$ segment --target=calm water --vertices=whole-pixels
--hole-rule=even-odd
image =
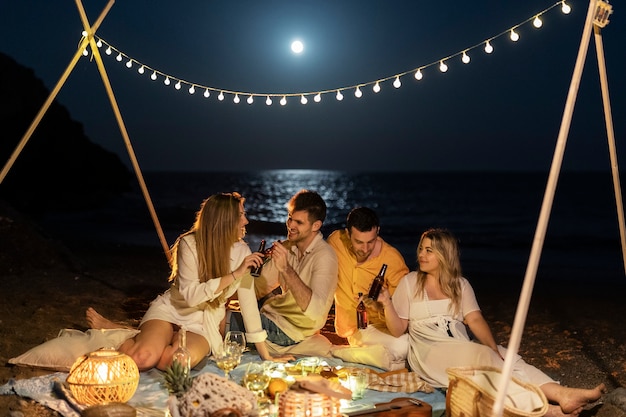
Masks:
[[[465,274],[475,282],[495,283],[500,279],[521,281],[524,275],[546,186],[547,173],[349,173],[332,171],[276,170],[250,173],[145,173],[145,179],[162,227],[170,245],[179,233],[189,228],[201,201],[209,195],[223,191],[238,191],[246,197],[246,207],[250,221],[247,240],[252,248],[256,248],[261,238],[271,240],[284,237],[286,213],[285,204],[294,193],[303,188],[318,191],[328,204],[328,216],[323,229],[325,237],[333,230],[343,227],[347,212],[355,206],[368,206],[376,210],[381,220],[381,236],[400,250],[411,270],[415,267],[415,252],[420,233],[430,226],[445,227],[454,232],[461,241],[462,259]],[[537,277],[550,282],[575,281],[580,285],[588,280],[608,282],[625,282],[613,188],[610,173],[561,173]],[[161,246],[141,193],[135,190],[99,210],[76,214],[51,217],[49,224],[62,225],[66,233],[104,241]]]

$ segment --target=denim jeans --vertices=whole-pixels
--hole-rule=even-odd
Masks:
[[[261,318],[262,328],[267,331],[269,341],[281,346],[290,346],[297,343],[288,336],[272,321],[261,313]],[[245,327],[241,313],[236,311],[232,311],[230,317],[230,322],[225,331],[241,331],[245,332]]]

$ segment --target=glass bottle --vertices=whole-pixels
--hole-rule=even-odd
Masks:
[[[378,274],[374,279],[370,287],[368,295],[369,298],[375,301],[377,301],[379,295],[385,281],[384,277],[387,268],[387,264],[382,264],[381,269]]]
[[[362,298],[363,294],[363,293],[359,292],[358,294],[360,300],[357,306],[356,312],[357,322],[357,327],[360,329],[366,329],[368,325],[367,313],[365,305]]]
[[[186,330],[183,326],[179,330],[180,339],[179,346],[173,354],[172,362],[179,362],[182,366],[186,375],[188,375],[190,371],[190,367],[191,357],[190,353],[186,345]]]
[[[263,262],[260,266],[252,268],[251,273],[252,277],[258,277],[262,274],[261,273],[264,263]],[[265,240],[261,240],[260,245],[258,251],[262,254],[264,254],[265,250],[266,241]]]

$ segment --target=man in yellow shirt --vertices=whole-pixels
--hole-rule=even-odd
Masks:
[[[401,278],[409,272],[401,253],[379,236],[380,227],[378,217],[374,211],[366,207],[360,207],[352,210],[347,216],[346,229],[334,231],[327,239],[328,244],[334,249],[338,260],[338,284],[335,293],[335,330],[338,335],[348,339],[351,349],[335,348],[332,354],[345,360],[373,365],[385,369],[398,369],[404,367],[408,349],[408,338],[406,334],[398,338],[391,335],[386,327],[383,309],[380,303],[367,299],[370,286],[374,278],[379,272],[383,264],[387,265],[385,281],[392,296]],[[356,311],[359,300],[358,293],[362,293],[367,312],[368,325],[366,329],[358,329]]]

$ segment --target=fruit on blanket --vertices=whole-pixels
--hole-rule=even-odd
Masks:
[[[284,379],[280,378],[272,378],[269,384],[268,385],[267,392],[273,399],[277,393],[281,393],[286,391],[289,387],[287,383]]]
[[[166,370],[164,376],[164,384],[170,394],[180,397],[192,386],[193,379],[192,378],[185,368],[185,366],[178,361],[173,361],[171,365]]]

